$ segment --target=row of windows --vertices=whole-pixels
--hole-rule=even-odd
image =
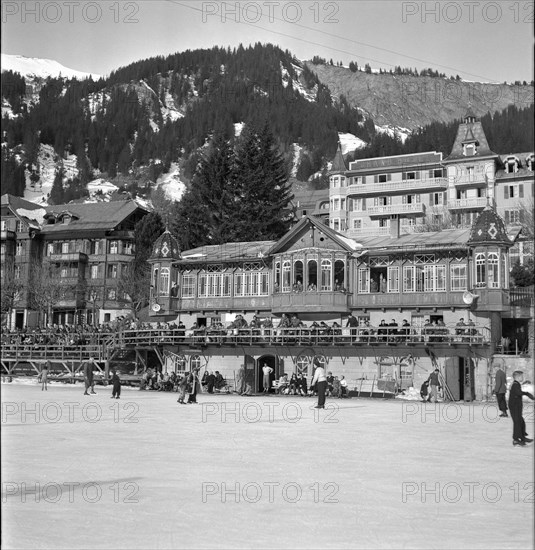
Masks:
[[[72,240],[60,242],[51,242],[47,244],[46,255],[77,253],[79,252],[91,254],[133,254],[134,250],[133,243],[129,241],[114,240],[110,241],[96,240],[89,241]]]
[[[386,173],[384,174],[379,174],[363,176],[355,176],[351,177],[337,176],[331,177],[331,181],[332,187],[344,187],[346,183],[349,185],[364,185],[367,183],[386,183],[392,181],[393,173]],[[424,170],[419,170],[405,171],[401,173],[401,178],[403,181],[410,180],[422,180],[424,181],[428,179],[440,178],[444,176],[444,171],[441,167],[436,169]],[[395,174],[399,175],[400,173]]]
[[[269,273],[266,271],[255,272],[254,271],[233,274],[229,273],[204,273],[199,275],[198,278],[194,275],[182,275],[182,298],[194,298],[196,295],[196,284],[197,286],[197,297],[230,297],[233,290],[233,295],[237,297],[258,296],[268,296],[270,292],[269,279]],[[161,283],[160,288],[160,295],[166,295]]]
[[[443,292],[447,291],[446,270],[446,265],[412,265],[410,266],[403,266],[401,288],[404,293],[437,292]],[[383,273],[374,273],[373,269],[361,267],[358,271],[358,293],[378,292],[395,293],[400,293],[400,266],[392,266],[385,269]],[[467,269],[465,264],[450,264],[450,291],[463,291],[467,289]]]

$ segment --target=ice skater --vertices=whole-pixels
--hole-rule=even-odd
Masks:
[[[496,395],[498,406],[501,412],[500,417],[508,417],[507,409],[506,396],[506,374],[501,368],[497,368],[495,375],[495,385],[494,392]]]
[[[84,377],[85,387],[85,391],[84,395],[89,395],[88,390],[91,387],[91,394],[97,394],[94,390],[94,386],[93,367],[94,357],[90,355],[89,361],[86,361],[83,366]]]
[[[318,403],[315,408],[321,409],[325,409],[325,404],[327,384],[327,378],[325,374],[325,371],[321,364],[315,359],[314,363],[316,367],[311,385],[313,388],[315,384],[318,395]]]
[[[44,364],[41,372],[40,379],[41,381],[42,391],[47,391],[47,387],[48,373],[51,366],[51,364],[49,360],[47,360]]]
[[[523,371],[515,371],[513,374],[513,382],[510,389],[509,400],[509,409],[513,424],[513,446],[524,446],[528,443],[532,443],[533,439],[527,437],[525,421],[522,415],[523,407],[522,397],[526,394],[532,401],[534,397],[531,393],[522,391]]]
[[[195,368],[189,375],[188,378],[189,394],[189,398],[187,403],[197,403],[197,394],[201,389],[199,380],[197,374],[199,369]]]
[[[177,402],[181,404],[186,404],[185,401],[185,397],[187,389],[188,383],[188,375],[184,374],[180,380],[178,384],[179,396]]]
[[[113,370],[111,381],[113,385],[112,390],[112,394],[111,398],[119,399],[120,398],[121,390],[121,382],[120,377],[116,370]]]

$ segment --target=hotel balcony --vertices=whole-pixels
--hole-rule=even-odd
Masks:
[[[440,177],[442,178],[434,178],[414,180],[393,181],[381,183],[351,185],[347,189],[347,196],[359,196],[380,195],[396,193],[413,192],[417,193],[438,191],[437,192],[446,190],[448,183],[448,178]]]
[[[390,229],[387,225],[387,227],[369,227],[358,229],[349,229],[344,233],[350,238],[357,239],[359,238],[381,236],[386,236],[390,235]]]
[[[486,207],[489,199],[486,197],[479,197],[475,198],[471,198],[451,200],[447,201],[447,205],[450,210],[461,210],[465,209],[469,210],[478,209],[482,209]]]
[[[16,238],[16,232],[9,230],[2,230],[0,233],[0,240],[15,240]]]
[[[458,178],[454,178],[453,181],[454,185],[461,188],[468,187],[484,187],[487,185],[487,181],[485,175],[481,175],[477,176],[465,177]]]
[[[380,206],[371,206],[367,208],[367,212],[370,217],[377,216],[384,216],[396,214],[400,214],[425,215],[425,205],[422,203],[412,203],[410,204],[395,204]]]
[[[88,256],[84,253],[78,252],[73,253],[66,253],[52,254],[48,256],[49,260],[57,262],[57,261],[66,262],[82,262],[84,263],[88,261]]]

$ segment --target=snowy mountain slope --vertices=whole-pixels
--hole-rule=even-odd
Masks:
[[[13,71],[30,78],[34,77],[41,78],[54,77],[75,78],[80,80],[92,77],[94,81],[99,79],[101,75],[83,72],[68,68],[53,60],[49,59],[31,58],[19,55],[13,55],[1,53],[1,69]]]

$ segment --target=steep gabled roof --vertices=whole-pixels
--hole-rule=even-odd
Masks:
[[[343,156],[340,142],[338,142],[337,150],[334,158],[332,164],[331,168],[329,171],[330,174],[343,173],[347,170],[347,167]]]
[[[362,248],[361,244],[330,228],[317,218],[308,215],[304,217],[278,241],[274,245],[267,254],[271,255],[283,250],[298,234],[311,227],[324,235],[336,243],[342,248],[349,252],[354,252]]]
[[[451,154],[444,160],[445,162],[460,159],[473,160],[478,158],[491,156],[495,157],[499,156],[491,150],[484,131],[481,122],[476,120],[475,122],[466,122],[459,125],[456,137],[452,149]],[[463,143],[469,143],[472,142],[477,142],[478,144],[477,151],[475,155],[467,157],[463,154]]]
[[[193,263],[210,263],[233,262],[247,260],[258,260],[264,258],[275,241],[253,241],[251,242],[244,242],[226,243],[219,245],[207,245],[184,251],[180,255],[180,261],[176,264]]]
[[[7,193],[1,196],[1,206],[7,205],[14,209],[22,208],[26,210],[38,210],[43,207],[19,197]]]
[[[1,198],[1,206],[7,206],[16,217],[21,221],[25,223],[33,229],[39,229],[43,222],[43,218],[47,211],[41,206],[35,204],[22,198],[8,194],[4,194]]]
[[[57,205],[46,207],[47,212],[56,216],[66,213],[68,213],[74,216],[68,226],[61,224],[44,225],[41,233],[46,234],[65,231],[67,227],[71,230],[111,230],[113,229],[137,210],[147,211],[132,199],[125,201],[113,201],[105,203],[72,204],[64,205]]]

